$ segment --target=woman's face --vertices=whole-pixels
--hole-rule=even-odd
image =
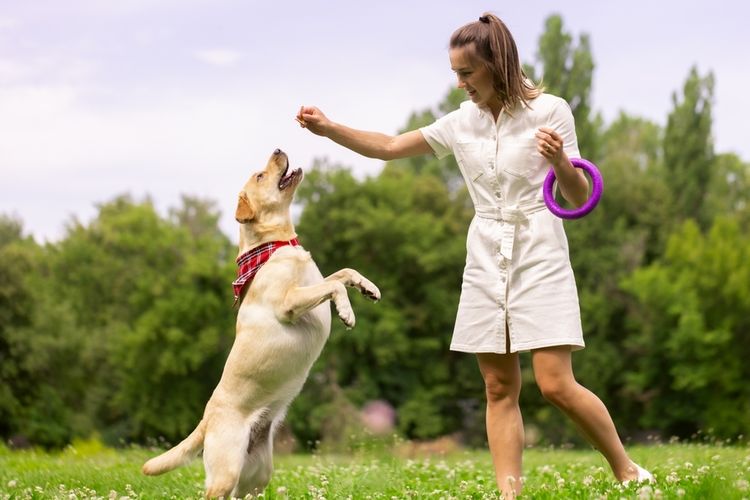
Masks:
[[[458,80],[458,88],[464,89],[472,101],[478,105],[489,107],[492,109],[500,104],[493,86],[492,75],[483,63],[474,54],[472,45],[461,47],[450,49],[449,54],[452,70],[456,73]]]

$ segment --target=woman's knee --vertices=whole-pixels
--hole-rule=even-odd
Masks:
[[[489,402],[509,401],[513,402],[518,400],[520,393],[520,381],[510,379],[493,373],[484,375],[484,380],[486,397]]]
[[[518,356],[516,353],[503,355],[490,353],[477,353],[480,371],[482,375],[485,387],[486,398],[489,403],[501,401],[509,401],[517,403],[521,387],[521,374]]]
[[[537,384],[543,397],[552,404],[559,407],[565,407],[569,405],[571,397],[573,397],[577,383],[573,380],[569,380],[562,378],[552,378],[537,378]]]

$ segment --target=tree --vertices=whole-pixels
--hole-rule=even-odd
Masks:
[[[8,436],[18,431],[23,411],[23,393],[30,387],[26,381],[28,374],[24,367],[26,344],[16,332],[31,323],[33,307],[33,295],[24,279],[24,275],[30,269],[30,262],[21,248],[22,236],[22,224],[18,220],[2,215],[0,221],[0,435]]]
[[[697,69],[693,66],[684,85],[681,99],[674,93],[672,97],[674,108],[668,118],[664,140],[664,156],[665,172],[675,205],[674,210],[677,219],[692,218],[698,221],[703,228],[710,224],[710,214],[703,212],[707,188],[712,183],[712,168],[714,161],[713,141],[711,131],[714,78],[712,72],[702,78],[698,73]]]
[[[68,384],[73,379],[76,368],[76,338],[71,327],[73,320],[68,309],[55,301],[46,281],[46,249],[38,246],[32,238],[24,237],[20,221],[1,216],[0,221],[0,309],[0,409],[0,435],[12,439],[20,444],[28,442],[51,447],[64,446],[73,436],[76,416],[66,404]]]
[[[140,439],[157,434],[173,440],[181,436],[199,421],[203,407],[218,379],[233,333],[234,313],[232,309],[233,247],[217,227],[218,213],[211,203],[183,196],[182,207],[171,210],[171,218],[160,217],[149,200],[137,202],[124,195],[101,205],[97,216],[87,227],[73,220],[64,239],[50,249],[48,288],[60,303],[68,307],[76,321],[75,331],[69,333],[70,344],[78,347],[77,374],[66,389],[67,403],[83,423],[76,431],[82,433],[98,430],[108,442],[116,442],[121,439]],[[169,419],[162,418],[165,411],[171,415]]]
[[[750,374],[746,361],[750,355],[750,320],[747,314],[750,307],[750,239],[734,216],[722,216],[716,218],[706,235],[702,234],[696,223],[688,219],[669,239],[666,254],[657,262],[636,271],[622,283],[634,299],[629,324],[630,333],[626,348],[633,365],[626,376],[627,391],[638,399],[641,407],[640,422],[643,426],[660,429],[671,435],[686,437],[699,430],[712,430],[718,437],[731,438],[750,432],[750,391],[746,382]]]
[[[737,215],[742,225],[746,228],[750,225],[750,174],[750,164],[742,161],[736,154],[716,154],[712,167],[712,173],[704,202],[704,215],[712,220],[714,216],[722,214],[733,214]]]

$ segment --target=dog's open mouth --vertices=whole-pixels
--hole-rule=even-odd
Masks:
[[[278,185],[279,190],[283,190],[296,181],[302,174],[302,168],[293,169],[290,173],[289,164],[287,163],[286,167],[279,180]]]

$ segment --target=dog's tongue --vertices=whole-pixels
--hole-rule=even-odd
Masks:
[[[283,190],[288,186],[292,179],[296,171],[289,172],[289,168],[287,164],[287,167],[283,173],[279,181],[278,185],[279,189]]]

